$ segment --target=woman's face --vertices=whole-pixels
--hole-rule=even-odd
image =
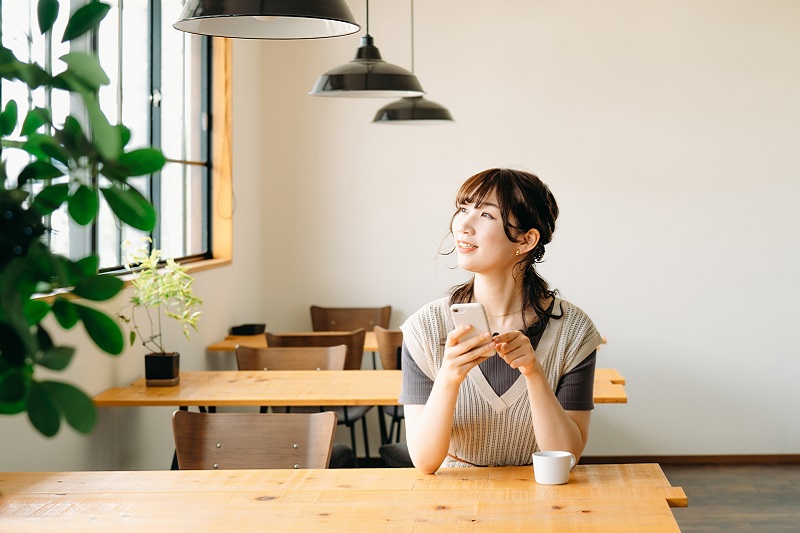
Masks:
[[[458,210],[453,219],[451,228],[453,233],[459,266],[470,272],[486,274],[509,271],[520,258],[514,255],[519,244],[509,240],[504,230],[504,226],[495,192],[491,192],[478,206],[474,203],[466,203],[459,205]]]

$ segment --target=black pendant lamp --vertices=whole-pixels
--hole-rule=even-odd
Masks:
[[[366,34],[361,40],[361,45],[354,60],[346,64],[332,69],[321,75],[309,94],[316,96],[353,97],[389,97],[420,96],[425,93],[415,75],[407,70],[383,61],[378,49],[373,43],[373,38],[369,34],[369,0],[366,3]]]
[[[379,123],[419,123],[425,121],[439,122],[446,121],[453,121],[452,116],[448,109],[438,103],[427,100],[421,97],[406,97],[386,105],[379,110],[372,122]]]
[[[188,0],[184,6],[179,20],[172,25],[180,31],[211,36],[254,39],[309,39],[342,36],[357,32],[361,28],[356,22],[345,0]]]
[[[452,122],[453,118],[448,109],[435,102],[430,101],[421,96],[415,97],[404,97],[383,107],[377,112],[372,122],[376,123],[395,124],[441,123]],[[411,6],[411,39],[412,73],[414,70],[414,1],[410,0]]]

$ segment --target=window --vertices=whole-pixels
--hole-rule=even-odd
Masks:
[[[212,257],[209,208],[212,187],[210,138],[212,39],[177,31],[171,26],[179,15],[184,0],[103,0],[112,7],[96,34],[81,40],[77,45],[99,53],[101,63],[110,79],[110,84],[102,88],[98,96],[103,110],[111,123],[122,122],[131,129],[130,147],[154,146],[162,149],[168,161],[160,173],[130,179],[129,183],[145,195],[156,207],[158,221],[151,237],[167,256],[185,261]],[[122,240],[138,241],[143,232],[119,224],[102,198],[100,212],[93,226],[82,227],[71,222],[64,208],[51,216],[50,246],[55,251],[74,258],[93,252],[99,254],[101,271],[120,269]],[[3,44],[14,52],[20,60],[32,60],[55,71],[60,69],[58,58],[70,50],[55,37],[50,41],[39,35],[36,14],[37,0],[0,0]],[[33,106],[49,107],[57,124],[69,113],[81,115],[81,103],[60,91],[31,90],[4,80],[1,93],[3,107],[9,99],[16,99],[21,117]],[[10,176],[15,176],[28,162],[27,156],[19,150],[4,151]],[[67,18],[62,12],[52,35],[62,35]],[[68,9],[70,2],[61,1],[61,11]]]

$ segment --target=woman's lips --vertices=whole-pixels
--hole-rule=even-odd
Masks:
[[[458,241],[456,247],[457,251],[461,253],[469,253],[474,251],[478,249],[476,245],[469,243],[465,241]]]

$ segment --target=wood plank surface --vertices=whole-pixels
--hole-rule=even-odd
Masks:
[[[397,405],[401,387],[401,370],[357,370],[357,371],[205,371],[181,372],[181,384],[171,387],[146,387],[143,377],[127,387],[110,388],[92,398],[97,406],[275,406]],[[602,376],[595,376],[594,401],[598,403],[627,403],[624,385],[612,382]]]
[[[0,530],[89,529],[131,530],[156,525],[178,531],[253,529],[276,531],[308,531],[311,527],[325,526],[325,531],[560,531],[669,532],[679,531],[668,505],[686,505],[686,498],[681,487],[671,487],[657,464],[628,465],[579,465],[573,470],[568,485],[542,486],[534,483],[532,467],[511,467],[444,469],[431,476],[412,469],[254,470],[204,471],[20,473],[0,473]]]

